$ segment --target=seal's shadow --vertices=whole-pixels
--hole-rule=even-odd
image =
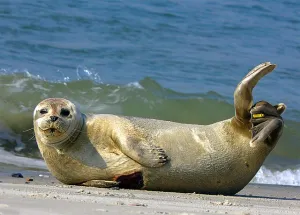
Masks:
[[[266,196],[262,196],[256,195],[258,196],[248,195],[233,195],[237,197],[250,198],[255,198],[264,199],[279,200],[289,200],[300,201],[300,198],[283,197],[274,197]]]
[[[238,197],[251,198],[255,199],[256,198],[266,199],[281,200],[289,200],[300,201],[300,187],[296,186],[284,185],[282,185],[260,184],[252,183],[253,184],[249,185],[250,190],[245,190],[243,193],[234,195]]]

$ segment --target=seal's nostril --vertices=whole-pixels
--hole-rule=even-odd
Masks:
[[[53,122],[54,122],[59,118],[56,116],[50,116],[50,120]]]

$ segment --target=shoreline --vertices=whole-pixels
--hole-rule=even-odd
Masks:
[[[158,214],[238,214],[242,215],[263,214],[300,214],[300,187],[294,186],[251,184],[247,185],[244,189],[234,196],[208,195],[189,193],[164,192],[140,190],[114,189],[94,188],[70,185],[64,185],[59,182],[47,171],[33,171],[27,170],[13,171],[0,171],[0,214],[81,214],[121,214]],[[15,178],[10,175],[18,172],[22,174],[25,178]]]

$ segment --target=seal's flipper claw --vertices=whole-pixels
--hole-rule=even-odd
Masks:
[[[255,86],[261,78],[271,72],[277,66],[274,64],[269,63],[271,62],[266,62],[261,64],[260,64],[250,71],[245,77],[239,84],[236,89],[234,93],[234,94],[235,116],[238,121],[244,123],[245,123],[249,122],[250,116],[250,109],[253,103],[252,91]]]
[[[164,165],[168,160],[168,157],[163,149],[143,140],[135,138],[128,138],[126,144],[123,144],[123,146],[121,149],[123,153],[137,162],[144,166],[149,167],[160,167]]]
[[[103,188],[107,188],[118,187],[119,186],[119,182],[113,181],[97,180],[92,180],[88,181],[77,185],[91,187]]]

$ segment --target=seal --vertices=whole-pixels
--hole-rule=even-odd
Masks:
[[[87,115],[80,112],[78,106],[66,99],[60,98],[49,98],[39,103],[33,112],[35,135],[39,149],[51,173],[62,183],[69,184],[99,187],[115,187],[167,191],[233,195],[245,187],[255,175],[268,155],[275,146],[282,133],[284,123],[281,115],[287,107],[282,103],[273,106],[264,100],[253,104],[252,90],[261,78],[269,73],[275,68],[274,64],[267,62],[259,65],[249,72],[246,76],[238,85],[234,93],[234,99],[235,115],[229,119],[208,125],[183,124],[175,122],[107,114],[93,114]]]

